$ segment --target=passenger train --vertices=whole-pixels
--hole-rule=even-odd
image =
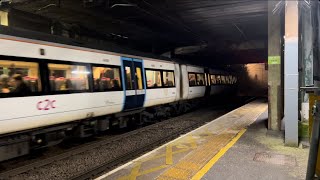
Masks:
[[[32,150],[54,145],[69,137],[88,137],[107,130],[112,126],[124,127],[133,122],[139,124],[161,117],[165,117],[187,111],[200,98],[206,97],[233,90],[238,78],[228,72],[224,71],[153,58],[80,47],[6,35],[0,35],[0,161],[6,160],[27,154]],[[25,84],[30,90],[23,92],[16,92],[17,84]],[[19,76],[22,82],[14,82],[19,80]]]

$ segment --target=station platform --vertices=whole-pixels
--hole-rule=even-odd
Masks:
[[[291,148],[289,151],[284,147],[281,133],[270,133],[266,130],[267,116],[267,102],[261,100],[257,100],[247,104],[224,115],[199,128],[188,133],[112,171],[98,178],[100,180],[110,179],[125,180],[132,180],[136,179],[143,180],[158,179],[156,180],[203,179],[289,179],[302,179],[306,165],[308,149]],[[295,168],[296,174],[292,173],[289,169]]]

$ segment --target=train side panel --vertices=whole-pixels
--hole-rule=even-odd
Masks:
[[[149,107],[157,105],[165,104],[173,102],[176,100],[177,92],[177,82],[175,82],[175,87],[154,88],[148,88],[147,86],[146,92],[146,96],[145,100],[144,107]],[[178,74],[175,71],[175,64],[170,62],[155,61],[151,59],[145,59],[144,62],[144,67],[146,70],[155,70],[153,71],[160,70],[167,70],[174,71],[174,74]],[[145,83],[148,85],[149,82]]]
[[[0,134],[10,133],[12,132],[35,128],[52,125],[84,119],[90,117],[116,113],[121,111],[123,106],[123,94],[122,90],[117,92],[84,93],[74,94],[29,97],[7,98],[1,99],[0,104]]]
[[[187,81],[189,87],[188,90],[188,98],[186,99],[192,99],[202,97],[205,95],[205,85],[201,86],[189,86],[189,79],[188,79],[188,83]],[[188,74],[189,73],[198,73],[204,74],[204,69],[203,67],[199,67],[195,66],[187,65],[187,70],[186,68],[187,72],[189,72],[186,74],[185,74],[188,78]]]

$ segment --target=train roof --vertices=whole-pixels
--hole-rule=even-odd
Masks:
[[[15,28],[4,26],[0,26],[0,34],[5,35],[34,40],[39,41],[44,41],[50,43],[55,43],[63,45],[73,46],[83,48],[87,48],[96,50],[105,51],[121,54],[124,54],[132,56],[142,57],[161,60],[165,61],[176,62],[181,62],[181,60],[177,59],[170,58],[162,56],[154,55],[155,54],[141,52],[127,48],[125,48],[113,43],[105,42],[105,41],[100,43],[86,42],[80,40],[68,38],[56,35],[54,35],[38,32],[26,30],[19,28]]]
[[[108,42],[95,43],[91,42],[85,42],[80,40],[68,38],[56,35],[47,34],[45,33],[32,31],[19,28],[14,28],[0,25],[0,35],[4,35],[16,37],[21,38],[29,39],[33,41],[39,41],[47,43],[47,45],[54,44],[59,44],[63,46],[71,46],[86,49],[90,49],[94,50],[126,55],[128,56],[147,59],[158,60],[162,61],[182,64],[190,66],[200,67],[204,68],[204,66],[186,63],[179,59],[171,58],[155,55],[154,54],[141,52],[127,48],[122,47],[116,44]],[[219,68],[211,68],[209,69],[219,70]],[[224,71],[226,70],[221,70]]]

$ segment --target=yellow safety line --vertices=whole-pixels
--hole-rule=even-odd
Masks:
[[[246,131],[246,129],[242,129],[231,141],[216,154],[205,166],[192,177],[192,180],[200,180],[211,168],[230,148],[235,144]]]

